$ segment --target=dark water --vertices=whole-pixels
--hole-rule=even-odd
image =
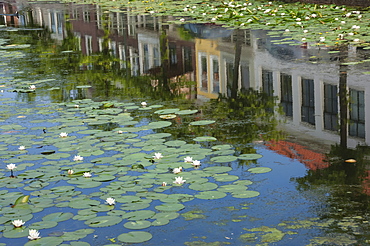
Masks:
[[[49,3],[29,4],[3,4],[7,14],[19,10],[20,17],[5,16],[0,34],[6,45],[27,44],[31,46],[19,49],[20,57],[15,53],[2,57],[3,75],[15,81],[49,80],[46,86],[38,88],[37,94],[4,91],[3,95],[25,103],[22,107],[31,107],[35,103],[67,102],[72,100],[90,98],[97,101],[112,100],[137,103],[147,101],[173,107],[200,109],[199,119],[216,119],[218,128],[206,127],[200,130],[202,134],[215,136],[221,143],[233,145],[237,153],[254,152],[264,156],[260,161],[249,163],[230,163],[234,174],[254,181],[253,188],[262,194],[252,199],[227,198],[215,201],[194,200],[187,203],[184,212],[200,209],[206,218],[187,221],[182,216],[164,226],[149,228],[154,239],[140,245],[191,245],[190,242],[201,241],[200,245],[213,242],[229,243],[233,245],[367,245],[370,239],[368,218],[369,202],[368,149],[364,146],[370,142],[369,85],[369,62],[356,65],[339,65],[344,62],[360,61],[369,58],[368,50],[350,47],[343,51],[331,52],[335,49],[309,47],[294,42],[284,43],[278,34],[269,35],[261,30],[231,30],[207,24],[165,24],[170,17],[136,16],[126,12],[107,12],[97,6]],[[95,245],[104,245],[117,235],[115,230],[99,229],[97,238],[90,235],[82,241]],[[174,139],[183,140],[195,134],[179,121],[177,126],[170,129]],[[245,170],[255,166],[271,167],[273,171],[251,177]],[[27,240],[14,239],[0,238],[7,245],[23,245]],[[243,241],[239,236],[254,228],[259,228],[254,236]],[[151,115],[139,115],[143,121],[151,121]],[[80,228],[79,221],[73,224],[73,229]],[[356,163],[344,162],[351,157]],[[61,90],[46,90],[57,86]],[[53,228],[42,233],[54,233]],[[342,93],[348,96],[348,100],[343,100]],[[86,85],[92,86],[86,89],[78,88]],[[283,236],[278,240],[280,231]]]

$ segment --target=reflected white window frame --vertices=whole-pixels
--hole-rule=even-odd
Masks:
[[[209,88],[208,84],[209,80],[208,71],[208,58],[207,54],[203,52],[199,52],[198,55],[198,60],[199,64],[198,69],[198,79],[199,83],[198,85],[198,89],[205,92],[208,92]],[[203,79],[202,75],[203,73],[203,69],[202,58],[205,58],[206,60],[206,74],[207,86],[205,90],[203,88]]]
[[[211,93],[222,93],[220,83],[220,57],[215,55],[210,55],[210,79],[209,77],[210,83],[210,87],[209,89]],[[215,83],[214,76],[215,69],[214,66],[214,61],[217,61],[218,65],[217,72],[218,70],[218,77],[219,75],[218,84],[219,88],[218,91],[214,91],[214,81]]]
[[[92,36],[88,35],[85,35],[85,45],[86,55],[88,55],[92,54]]]

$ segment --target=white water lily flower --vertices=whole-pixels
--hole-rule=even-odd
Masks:
[[[79,105],[75,104],[77,105],[74,105],[75,108],[79,108]]]
[[[193,166],[195,167],[199,167],[201,165],[200,161],[196,160],[195,159],[192,163]]]
[[[352,41],[357,42],[361,41],[359,40],[361,39],[355,39]]]
[[[162,186],[167,186],[167,183],[166,182],[162,182]]]
[[[297,25],[302,25],[302,23],[300,22],[296,22]]]
[[[84,158],[79,155],[76,156],[75,155],[73,160],[76,161],[82,161]]]
[[[155,159],[159,159],[163,158],[163,155],[162,154],[158,152],[159,153],[154,153],[154,156],[151,156]]]
[[[182,18],[178,20],[181,22],[185,22],[185,20],[186,19]]]
[[[30,84],[29,89],[34,90],[36,89],[36,86],[35,85],[31,85]]]
[[[74,171],[70,169],[70,170],[67,171],[68,175],[72,175],[74,172]]]
[[[310,17],[306,16],[305,19],[306,20],[310,20]]]
[[[325,41],[325,37],[320,37],[320,42],[324,42]]]
[[[174,168],[173,171],[174,174],[178,174],[178,173],[182,172],[182,167],[177,167],[179,168]]]
[[[307,33],[309,31],[307,30],[303,30],[303,33]]]
[[[38,230],[32,229],[29,230],[29,234],[28,238],[31,240],[35,240],[41,238],[39,235],[41,234],[37,231]]]
[[[173,183],[178,184],[182,184],[186,182],[186,180],[183,180],[183,177],[175,177],[175,181],[173,181]]]
[[[61,136],[63,138],[68,136],[68,133],[64,132],[61,132],[60,134],[60,138]]]
[[[106,203],[109,205],[114,205],[115,203],[115,199],[110,197],[111,198],[107,198],[106,201]]]
[[[346,22],[345,21],[341,21],[341,24],[345,24]]]
[[[348,33],[349,37],[350,36],[354,35],[354,33]]]
[[[147,103],[145,102],[141,102],[142,107],[143,106],[147,106]]]
[[[14,220],[13,222],[12,220],[12,225],[13,223],[14,227],[18,227],[17,228],[22,226],[26,223],[21,220]]]
[[[346,17],[350,17],[351,15],[351,13],[349,13],[345,14]]]
[[[25,146],[21,146],[17,149],[21,150],[25,150],[26,149]]]
[[[310,16],[314,18],[318,16],[316,14],[312,14],[312,15]]]
[[[290,32],[290,30],[289,29],[285,29],[285,32]]]
[[[358,30],[356,29],[360,29],[360,26],[354,25],[353,24],[352,29]]]
[[[342,40],[344,37],[344,35],[343,34],[339,34],[338,37],[338,38]]]
[[[300,40],[305,41],[306,41],[306,38],[303,38]]]
[[[189,156],[188,156],[184,158],[184,162],[188,162],[189,163],[193,162],[193,158]]]
[[[90,178],[92,175],[88,172],[84,172],[83,175],[83,177],[88,178]]]
[[[7,169],[11,170],[15,170],[13,169],[17,168],[15,164],[12,163],[7,165]]]

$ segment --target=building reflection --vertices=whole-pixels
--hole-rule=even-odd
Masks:
[[[286,120],[284,127],[290,131],[295,131],[331,143],[339,143],[339,117],[340,107],[338,94],[340,78],[338,56],[325,48],[318,48],[300,44],[292,45],[285,44],[277,37],[268,36],[265,31],[251,30],[246,29],[234,31],[216,26],[188,24],[181,26],[170,24],[162,25],[162,18],[148,15],[137,15],[128,9],[123,12],[106,12],[97,6],[89,5],[61,5],[35,4],[33,13],[34,21],[50,30],[57,41],[65,38],[65,22],[68,15],[74,34],[78,38],[81,52],[86,56],[102,51],[105,32],[109,30],[109,47],[111,54],[121,60],[121,68],[129,69],[131,76],[146,75],[158,75],[159,71],[166,65],[168,70],[166,76],[172,82],[176,82],[179,76],[185,76],[187,80],[197,82],[196,96],[200,98],[217,98],[220,93],[229,97],[234,89],[241,90],[251,88],[262,91],[272,96],[276,96],[281,106]],[[348,66],[346,86],[349,93],[348,118],[348,146],[353,147],[359,144],[370,144],[370,122],[370,114],[366,114],[366,105],[370,105],[370,86],[368,82],[369,75],[363,74],[368,70],[363,66]],[[367,56],[367,51],[349,46],[348,57]],[[163,41],[167,42],[166,51],[168,55],[168,64],[164,65]],[[240,59],[238,67],[234,67],[236,50],[240,50]],[[230,86],[234,80],[236,68],[237,70],[237,85]],[[193,33],[193,38],[184,38],[184,34]]]

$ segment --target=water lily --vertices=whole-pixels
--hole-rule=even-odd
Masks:
[[[355,39],[352,41],[356,42],[360,42],[360,39]]]
[[[184,158],[184,162],[190,163],[193,162],[193,158],[189,156],[188,156]]]
[[[143,107],[147,106],[147,103],[145,102],[141,102],[141,104]]]
[[[75,155],[73,160],[76,161],[82,161],[84,158],[79,155],[76,156]]]
[[[316,14],[312,14],[312,15],[310,16],[314,18],[318,16]]]
[[[167,183],[166,182],[162,182],[162,186],[167,186]]]
[[[177,167],[179,168],[174,168],[173,171],[174,174],[178,174],[178,173],[182,172],[182,167]]]
[[[29,234],[28,238],[31,240],[35,240],[41,238],[39,235],[41,234],[37,231],[38,230],[32,229],[29,230]]]
[[[90,172],[84,172],[83,175],[83,177],[88,178],[90,178],[92,175],[91,176]]]
[[[30,85],[29,88],[31,90],[36,90],[36,86],[34,85]]]
[[[74,171],[70,169],[70,170],[67,171],[68,175],[72,175],[74,172]]]
[[[320,37],[320,42],[324,42],[325,41],[325,37]]]
[[[63,138],[68,136],[68,133],[64,132],[61,132],[60,134],[60,138],[61,136]]]
[[[74,105],[75,108],[79,108],[79,105],[75,104],[77,105]]]
[[[352,29],[358,30],[356,29],[360,29],[360,26],[354,25],[353,24]]]
[[[192,163],[193,166],[195,167],[199,167],[201,165],[200,161],[196,160],[195,159]]]
[[[17,228],[22,226],[26,223],[21,220],[14,220],[13,222],[12,220],[12,224],[15,225],[13,226]]]
[[[154,153],[154,156],[151,156],[155,159],[159,159],[163,158],[163,155],[162,154],[158,152],[159,153]]]
[[[175,181],[173,181],[173,183],[178,184],[182,184],[186,182],[187,181],[182,179],[184,178],[182,177],[178,176],[180,177],[175,177]]]
[[[186,19],[182,18],[178,20],[181,22],[184,22],[185,20]]]
[[[17,168],[16,164],[10,163],[12,164],[8,164],[7,167],[7,169],[11,170],[11,171],[15,169],[16,168]]]
[[[17,149],[21,150],[25,150],[26,149],[25,146],[21,146]]]
[[[106,199],[106,203],[109,205],[114,205],[115,203],[115,199],[110,197]]]

